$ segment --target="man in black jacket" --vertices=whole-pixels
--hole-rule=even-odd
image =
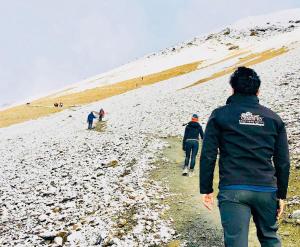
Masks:
[[[186,153],[185,164],[184,166],[182,175],[186,176],[189,172],[190,177],[194,175],[194,171],[196,155],[197,155],[199,147],[199,135],[203,140],[203,131],[201,126],[198,121],[198,116],[197,114],[193,114],[192,119],[186,126],[183,141],[183,149]],[[189,168],[189,164],[190,162],[190,166]]]
[[[213,204],[213,177],[216,159],[219,149],[219,188],[218,201],[224,233],[225,247],[248,247],[248,238],[249,222],[251,214],[256,225],[258,238],[262,247],[277,247],[281,246],[280,240],[276,233],[278,228],[277,220],[282,214],[288,186],[290,164],[287,138],[285,126],[280,117],[269,109],[259,104],[258,94],[261,81],[254,70],[240,66],[231,76],[230,83],[233,89],[233,94],[227,101],[225,106],[215,109],[210,116],[205,132],[200,163],[200,192],[203,196],[203,203],[210,210]]]

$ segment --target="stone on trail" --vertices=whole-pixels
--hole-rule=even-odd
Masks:
[[[300,210],[296,210],[291,214],[291,218],[294,219],[300,219]]]

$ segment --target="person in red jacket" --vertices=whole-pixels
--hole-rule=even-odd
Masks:
[[[105,113],[102,107],[99,112],[99,121],[102,121],[105,114]]]

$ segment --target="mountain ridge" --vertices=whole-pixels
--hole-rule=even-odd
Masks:
[[[93,102],[138,88],[140,86],[149,85],[149,81],[143,79],[157,77],[154,83],[158,83],[166,79],[171,79],[172,76],[166,77],[165,74],[171,72],[174,78],[188,74],[196,80],[190,84],[209,81],[205,78],[214,78],[214,74],[222,75],[228,66],[233,68],[239,64],[239,60],[245,59],[253,54],[259,54],[271,49],[294,49],[299,46],[300,28],[300,9],[293,9],[277,12],[267,15],[245,18],[225,28],[213,33],[203,35],[188,41],[182,42],[158,52],[146,55],[141,58],[114,69],[68,86],[60,90],[56,90],[44,97],[41,97],[31,101],[26,101],[22,103],[31,102],[31,108],[18,104],[12,107],[8,106],[1,110],[0,127],[8,126],[12,124],[44,116],[50,113],[57,112],[63,109],[50,109],[55,102],[64,102],[65,108]],[[127,81],[132,81],[136,86],[125,86]],[[196,63],[200,64],[196,67],[191,67],[188,65]],[[121,91],[119,87],[124,87]],[[178,67],[182,69],[179,72]],[[18,117],[21,113],[22,117]]]

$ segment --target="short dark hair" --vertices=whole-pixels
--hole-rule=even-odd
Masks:
[[[231,74],[230,83],[231,87],[234,89],[234,93],[238,93],[248,95],[256,95],[260,86],[261,82],[260,78],[254,70],[250,68],[244,67],[238,67],[232,75]]]

